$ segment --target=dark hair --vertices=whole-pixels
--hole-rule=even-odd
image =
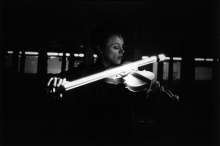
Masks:
[[[105,25],[103,26],[98,26],[97,29],[96,27],[92,33],[91,37],[90,41],[91,39],[91,46],[93,50],[94,50],[97,54],[99,49],[104,49],[107,42],[110,37],[114,36],[118,36],[122,38],[123,38],[122,32],[119,30],[121,30],[119,26],[111,25]]]

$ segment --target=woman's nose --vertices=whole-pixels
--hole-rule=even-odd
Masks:
[[[123,48],[122,48],[119,50],[121,51],[119,52],[123,54],[125,52]]]

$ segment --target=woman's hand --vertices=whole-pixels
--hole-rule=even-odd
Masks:
[[[49,93],[50,94],[58,94],[58,96],[62,98],[63,97],[63,93],[60,91],[62,91],[61,88],[62,90],[64,83],[65,85],[66,79],[66,78],[55,77],[51,77],[48,82],[47,85]]]

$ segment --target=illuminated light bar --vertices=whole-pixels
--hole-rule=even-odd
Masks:
[[[70,53],[66,53],[66,56],[70,56]]]
[[[84,57],[84,55],[85,54],[81,53],[77,56],[82,57]]]
[[[25,55],[38,55],[40,53],[36,52],[31,52],[27,51],[26,50]]]
[[[165,60],[170,59],[170,57],[166,57],[165,54],[159,54],[158,57],[160,61],[164,61]],[[148,56],[142,56],[142,59],[148,59],[150,57]],[[156,57],[156,56],[155,55],[155,57]]]
[[[215,60],[212,58],[206,58],[205,61],[212,62]]]
[[[58,53],[54,52],[47,52],[47,55],[50,56],[58,56]]]
[[[7,51],[8,54],[13,54],[15,52],[11,51]]]
[[[205,59],[203,58],[196,58],[193,60],[198,61],[205,61]]]
[[[58,53],[58,56],[63,56],[63,53]]]
[[[165,60],[170,60],[170,57],[165,57],[164,61]]]
[[[96,58],[98,57],[97,54],[93,54],[93,57]]]
[[[74,57],[79,57],[79,54],[76,54],[75,52]]]
[[[166,57],[165,54],[159,54],[158,56],[160,61],[169,60],[170,60],[170,57]]]
[[[173,57],[173,60],[182,60],[182,58],[180,57]]]

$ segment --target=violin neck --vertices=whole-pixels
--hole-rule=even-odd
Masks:
[[[149,64],[153,63],[159,60],[158,59],[156,56],[154,56],[147,58],[143,59],[130,63],[117,67],[100,72],[95,74],[80,78],[72,81],[68,81],[63,85],[65,90],[67,91],[84,85],[97,81],[102,79],[116,75],[126,71],[129,71],[136,68]]]

